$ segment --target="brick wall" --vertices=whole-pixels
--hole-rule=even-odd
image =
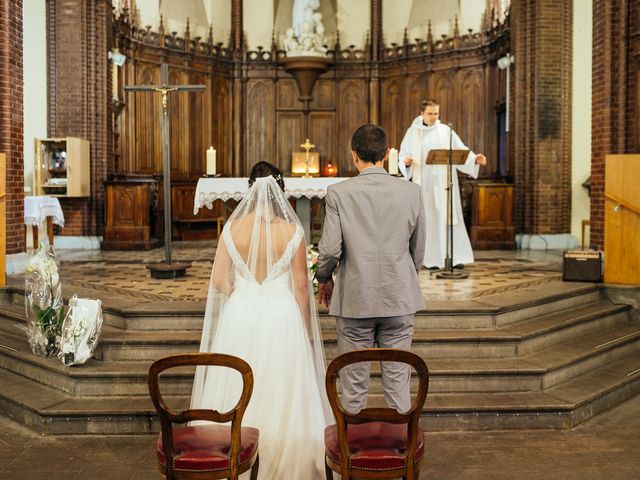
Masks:
[[[612,153],[629,153],[639,151],[637,142],[639,122],[637,116],[640,111],[635,93],[639,68],[638,58],[631,52],[639,52],[638,16],[640,12],[640,0],[617,0],[605,1],[593,0],[593,28],[592,131],[591,202],[591,242],[594,247],[604,248],[604,209],[605,155]]]
[[[23,216],[24,212],[23,187],[24,185],[23,124],[23,4],[22,0],[0,0],[0,151],[7,154],[6,202],[7,208],[6,228],[7,234],[7,254],[22,252],[25,248]]]
[[[572,2],[558,2],[554,0],[514,0],[511,7],[512,49],[515,59],[514,67],[513,105],[510,128],[512,136],[515,189],[515,205],[514,220],[518,231],[524,233],[552,234],[565,233],[570,230],[571,208],[571,98]]]
[[[60,199],[65,216],[65,227],[60,233],[64,235],[101,235],[104,224],[104,190],[103,183],[106,179],[108,161],[113,152],[110,121],[111,65],[107,56],[109,51],[111,31],[111,2],[107,0],[48,0],[47,7],[49,94],[49,136],[61,137],[74,136],[86,139],[90,141],[91,196],[87,198]]]

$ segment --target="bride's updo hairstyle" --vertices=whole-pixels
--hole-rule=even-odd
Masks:
[[[250,176],[248,182],[250,188],[255,182],[257,178],[264,177],[273,176],[276,181],[280,187],[284,192],[285,186],[283,178],[282,173],[278,168],[273,165],[269,163],[264,161],[260,161],[254,165],[251,171]]]

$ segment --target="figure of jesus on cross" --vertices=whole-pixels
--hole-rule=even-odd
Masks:
[[[161,93],[163,113],[162,118],[162,140],[163,174],[164,224],[165,252],[165,262],[148,266],[153,278],[176,278],[184,275],[188,264],[172,263],[171,254],[171,189],[170,175],[169,122],[167,104],[168,93],[179,92],[202,91],[206,89],[204,85],[169,85],[168,64],[161,64],[161,86],[149,85],[125,86],[125,91],[132,92]]]

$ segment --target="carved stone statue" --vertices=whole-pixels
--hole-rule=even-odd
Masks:
[[[320,7],[320,0],[294,0],[292,15],[292,28],[293,28],[297,38],[300,39],[303,29],[304,23],[307,22],[313,23],[313,12]]]
[[[288,56],[296,55],[300,55],[300,46],[295,36],[294,28],[289,28],[286,33],[286,37],[283,44]]]
[[[293,25],[287,32],[283,45],[288,57],[297,56],[325,56],[327,50],[324,46],[325,38],[325,29],[322,19],[322,14],[314,11],[319,7],[319,0],[294,0],[292,21]]]

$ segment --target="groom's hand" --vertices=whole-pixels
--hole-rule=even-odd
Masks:
[[[318,300],[321,305],[323,304],[328,307],[330,303],[333,291],[334,284],[333,280],[329,280],[328,282],[324,283],[318,283]]]

